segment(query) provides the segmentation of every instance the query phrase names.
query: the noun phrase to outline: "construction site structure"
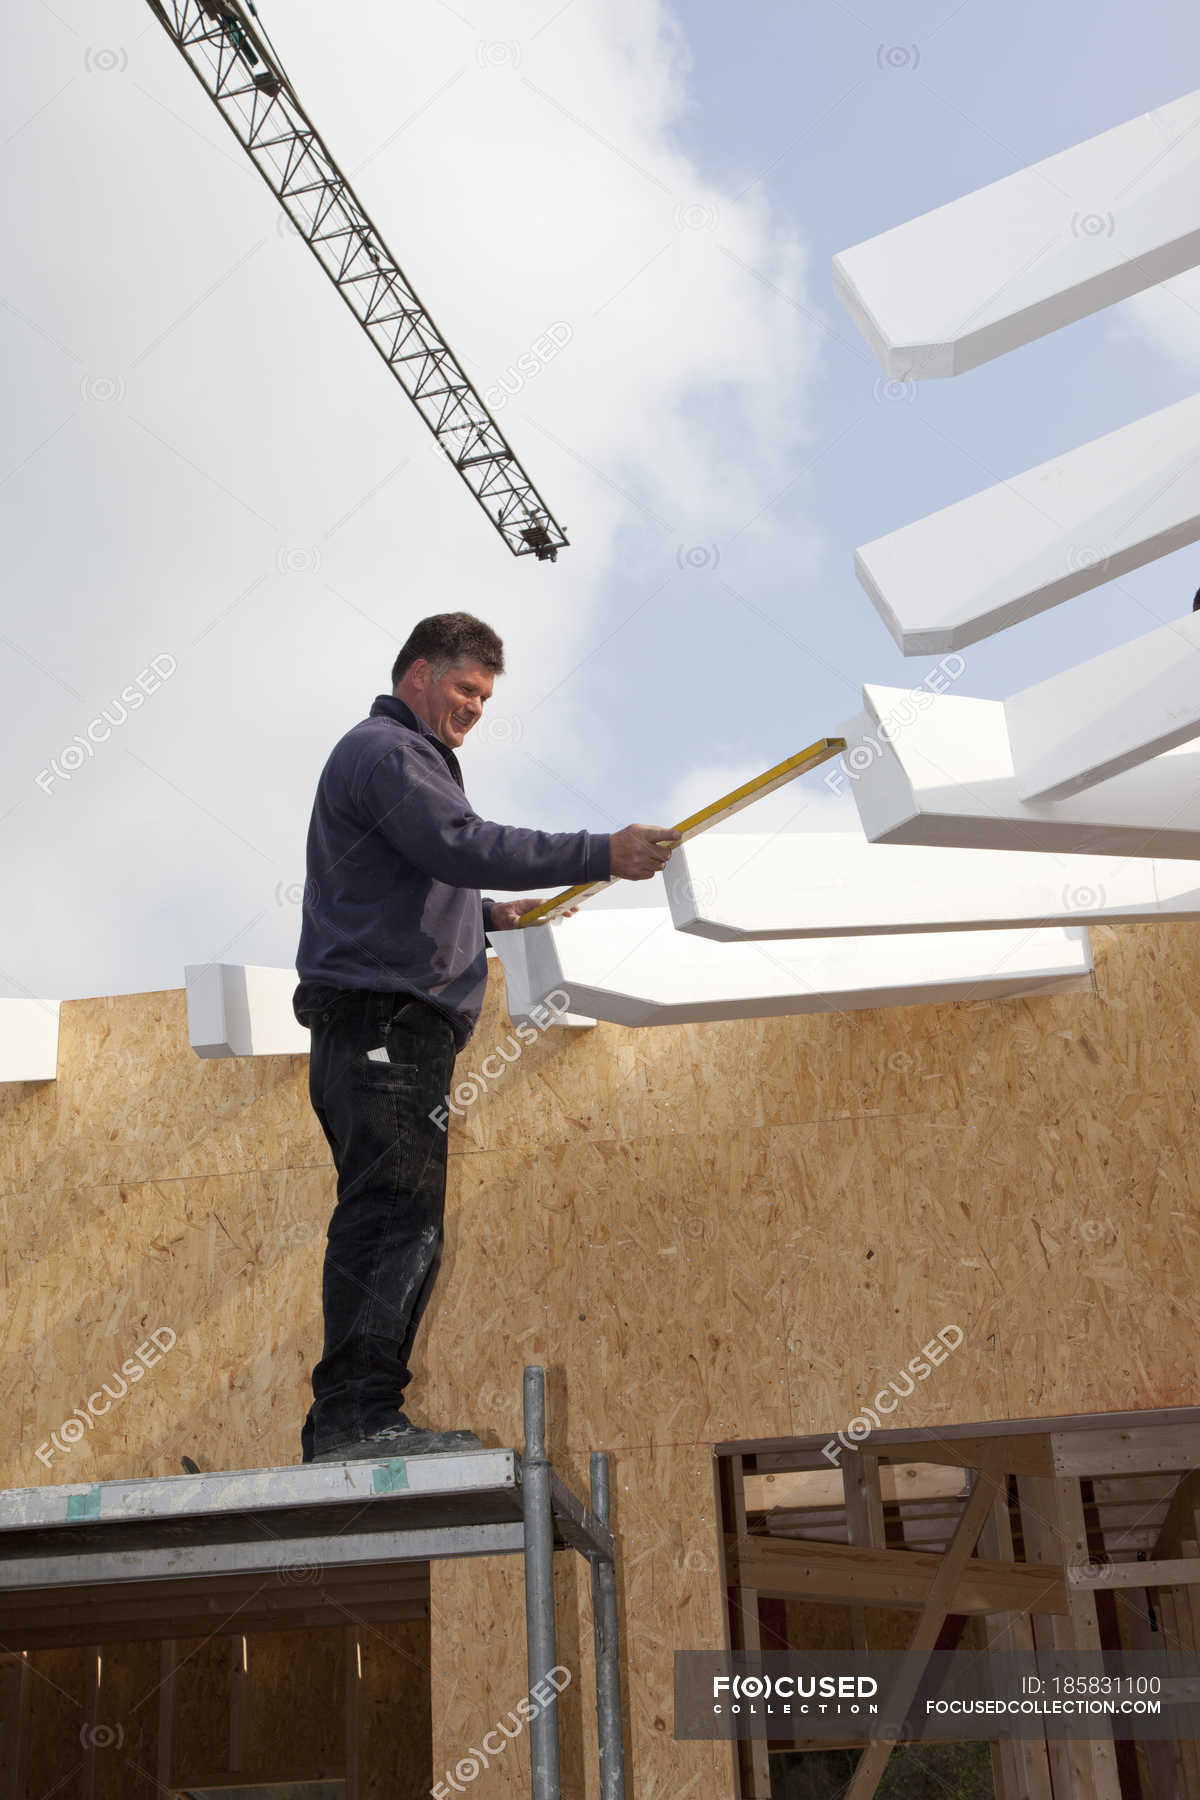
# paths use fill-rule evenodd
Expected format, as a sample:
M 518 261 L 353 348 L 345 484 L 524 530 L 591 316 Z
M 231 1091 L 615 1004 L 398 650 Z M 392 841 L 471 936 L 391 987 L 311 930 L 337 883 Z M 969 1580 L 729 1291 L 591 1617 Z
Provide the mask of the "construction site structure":
M 100 1690 L 103 1642 L 151 1637 L 163 1641 L 165 1672 L 158 1699 L 157 1781 L 173 1788 L 174 1674 L 180 1640 L 212 1634 L 224 1617 L 244 1633 L 258 1622 L 285 1623 L 300 1607 L 309 1625 L 393 1616 L 411 1594 L 413 1566 L 438 1558 L 524 1555 L 529 1696 L 517 1720 L 528 1717 L 532 1800 L 561 1800 L 558 1730 L 558 1663 L 552 1560 L 557 1549 L 575 1549 L 591 1566 L 601 1800 L 625 1800 L 614 1537 L 609 1525 L 608 1458 L 601 1450 L 590 1458 L 590 1506 L 577 1499 L 547 1459 L 544 1369 L 532 1364 L 523 1371 L 524 1452 L 502 1449 L 24 1489 L 0 1492 L 0 1641 L 23 1654 L 6 1672 L 16 1683 L 15 1709 L 3 1722 L 5 1793 L 24 1792 L 28 1775 L 30 1650 L 83 1642 L 96 1646 L 95 1687 Z M 354 1744 L 347 1743 L 347 1768 L 353 1768 Z
M 237 0 L 148 0 L 149 4 L 362 329 L 512 553 L 552 561 L 569 540 L 533 484 L 477 390 L 435 324 L 295 94 L 277 55 L 252 13 Z

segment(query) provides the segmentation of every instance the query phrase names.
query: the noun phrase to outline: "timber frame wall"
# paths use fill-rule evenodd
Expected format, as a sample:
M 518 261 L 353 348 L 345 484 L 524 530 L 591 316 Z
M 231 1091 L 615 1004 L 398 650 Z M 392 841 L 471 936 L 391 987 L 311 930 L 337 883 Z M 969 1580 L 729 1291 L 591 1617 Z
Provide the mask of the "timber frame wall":
M 729 1745 L 673 1741 L 673 1651 L 724 1643 L 724 1604 L 713 1445 L 837 1432 L 939 1330 L 956 1324 L 964 1340 L 890 1422 L 931 1433 L 955 1424 L 1186 1406 L 1198 1402 L 1200 938 L 1190 925 L 1097 928 L 1095 992 L 1054 998 L 665 1028 L 546 1032 L 452 1128 L 446 1258 L 420 1346 L 414 1414 L 518 1445 L 520 1369 L 547 1364 L 552 1458 L 576 1491 L 586 1488 L 589 1448 L 611 1451 L 631 1794 L 639 1800 L 702 1800 L 734 1793 Z M 307 1097 L 305 1057 L 200 1060 L 188 1048 L 183 989 L 63 1003 L 58 1081 L 0 1089 L 0 1196 L 5 1297 L 3 1486 L 174 1472 L 184 1451 L 211 1469 L 295 1461 L 308 1372 L 319 1351 L 319 1271 L 334 1174 Z M 432 1570 L 427 1679 L 419 1640 L 380 1657 L 392 1674 L 371 1692 L 357 1780 L 363 1800 L 402 1793 L 388 1759 L 389 1679 L 431 1690 L 435 1780 L 516 1704 L 524 1626 L 520 1571 L 501 1560 Z M 565 1790 L 595 1800 L 588 1584 L 564 1562 L 559 1571 L 560 1658 L 576 1676 L 560 1699 Z M 36 1451 L 160 1327 L 175 1344 L 79 1442 L 45 1466 Z M 278 1632 L 278 1693 L 323 1694 L 304 1634 Z M 494 963 L 485 1014 L 458 1071 L 463 1079 L 510 1030 Z M 528 1793 L 528 1744 L 518 1739 L 488 1773 L 488 1797 Z M 83 1717 L 72 1690 L 40 1768 L 60 1768 Z M 272 1772 L 283 1751 L 266 1720 L 246 1773 Z M 98 1772 L 93 1792 L 147 1798 L 126 1769 L 114 1787 Z M 344 1649 L 328 1649 L 329 1682 L 342 1679 Z
M 917 1430 L 878 1431 L 859 1450 L 845 1451 L 814 1438 L 716 1446 L 729 1649 L 752 1653 L 775 1650 L 912 1650 L 909 1698 L 931 1651 L 963 1648 L 980 1662 L 977 1693 L 988 1694 L 987 1654 L 1158 1651 L 1195 1656 L 1200 1643 L 1200 1407 L 944 1428 L 932 1437 Z M 1189 1800 L 1200 1793 L 1200 1743 L 1192 1741 L 1198 1709 L 1192 1705 L 1175 1741 L 1017 1739 L 991 1745 L 996 1800 Z M 770 1800 L 770 1750 L 819 1747 L 755 1739 L 734 1745 L 738 1800 Z M 889 1748 L 883 1741 L 864 1749 L 845 1800 L 872 1800 L 887 1764 Z

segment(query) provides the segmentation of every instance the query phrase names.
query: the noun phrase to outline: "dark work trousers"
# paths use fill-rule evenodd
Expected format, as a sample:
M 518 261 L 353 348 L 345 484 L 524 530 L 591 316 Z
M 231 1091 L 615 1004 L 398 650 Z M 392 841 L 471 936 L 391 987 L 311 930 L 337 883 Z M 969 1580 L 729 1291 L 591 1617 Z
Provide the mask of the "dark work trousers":
M 443 1107 L 452 1084 L 456 1040 L 448 1018 L 429 1003 L 406 995 L 301 984 L 294 999 L 296 1015 L 311 1031 L 309 1093 L 337 1167 L 337 1202 L 328 1230 L 323 1275 L 324 1346 L 312 1376 L 313 1401 L 301 1432 L 303 1462 L 360 1440 L 396 1420 L 411 1375 L 408 1359 L 437 1275 L 442 1253 L 447 1136 L 430 1115 Z

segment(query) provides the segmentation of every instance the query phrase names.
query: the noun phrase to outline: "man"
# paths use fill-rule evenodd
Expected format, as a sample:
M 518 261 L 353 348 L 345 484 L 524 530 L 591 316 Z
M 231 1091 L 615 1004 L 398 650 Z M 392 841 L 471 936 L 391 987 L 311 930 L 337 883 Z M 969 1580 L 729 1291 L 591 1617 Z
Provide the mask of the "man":
M 485 932 L 514 928 L 537 899 L 481 900 L 481 887 L 563 886 L 615 877 L 646 880 L 666 865 L 677 831 L 633 823 L 615 834 L 551 833 L 487 823 L 469 808 L 455 751 L 479 719 L 504 666 L 501 640 L 489 626 L 465 612 L 422 619 L 395 659 L 391 690 L 336 744 L 319 779 L 307 842 L 307 872 L 293 1011 L 311 1033 L 308 1091 L 338 1169 L 337 1202 L 328 1232 L 323 1275 L 324 1347 L 312 1376 L 313 1400 L 301 1433 L 303 1461 L 328 1462 L 398 1454 L 429 1454 L 479 1445 L 472 1432 L 416 1428 L 399 1408 L 411 1376 L 408 1361 L 441 1259 L 447 1139 L 435 1118 L 453 1084 L 453 1064 L 476 1026 L 486 986 Z

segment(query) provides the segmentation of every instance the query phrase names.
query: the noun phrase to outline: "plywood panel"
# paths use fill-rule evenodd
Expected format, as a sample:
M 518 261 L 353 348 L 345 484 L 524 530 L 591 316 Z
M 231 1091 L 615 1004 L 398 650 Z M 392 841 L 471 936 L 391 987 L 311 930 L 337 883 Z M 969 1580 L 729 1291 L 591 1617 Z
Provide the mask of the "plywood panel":
M 1187 930 L 1146 925 L 1106 936 L 1121 945 L 1120 993 L 1107 1008 L 1083 998 L 907 1009 L 902 1012 L 676 1027 L 652 1037 L 605 1027 L 584 1033 L 548 1032 L 450 1127 L 452 1150 L 531 1145 L 586 1136 L 630 1137 L 661 1129 L 665 1116 L 678 1132 L 727 1119 L 759 1123 L 878 1111 L 932 1111 L 970 1097 L 966 1063 L 985 1058 L 997 1090 L 1021 1021 L 1037 1016 L 1033 1037 L 1051 1063 L 1040 1075 L 1052 1088 L 1071 1071 L 1057 1068 L 1057 1033 L 1089 1034 L 1108 1012 L 1151 1001 L 1154 979 L 1146 972 L 1130 987 L 1125 977 L 1167 944 L 1177 973 L 1169 982 L 1182 1015 L 1171 1023 L 1196 1031 L 1195 1007 L 1187 983 Z M 326 1167 L 329 1154 L 307 1104 L 304 1059 L 287 1057 L 205 1064 L 188 1051 L 181 993 L 66 1003 L 64 1061 L 54 1091 L 0 1090 L 1 1145 L 12 1189 L 43 1197 L 41 1232 L 47 1249 L 69 1226 L 44 1197 L 64 1189 L 242 1169 Z M 457 1068 L 461 1080 L 510 1029 L 503 1007 L 503 981 L 494 969 L 479 1030 Z M 1141 1042 L 1151 1063 L 1176 1061 L 1157 1034 Z
M 998 1088 L 1015 1065 L 1012 1037 L 1023 1032 L 1069 1073 L 1070 1044 L 1057 1035 L 1093 1031 L 1101 1006 L 1090 994 L 1016 1001 L 676 1026 L 649 1033 L 603 1025 L 585 1032 L 548 1030 L 486 1090 L 479 1080 L 479 1065 L 499 1045 L 512 1054 L 501 976 L 494 972 L 479 1029 L 457 1064 L 456 1079 L 478 1096 L 450 1124 L 451 1153 L 497 1148 L 543 1149 L 551 1143 L 597 1137 L 625 1141 L 636 1137 L 880 1113 L 935 1114 L 970 1104 L 986 1070 Z
M 25 1186 L 32 1172 L 47 1155 L 57 1129 L 61 1097 L 54 1082 L 0 1084 L 0 1194 L 6 1195 Z
M 0 1375 L 20 1431 L 0 1452 L 0 1481 L 13 1486 L 178 1472 L 182 1453 L 194 1454 L 207 1467 L 249 1467 L 297 1461 L 309 1368 L 320 1352 L 320 1266 L 332 1195 L 331 1169 L 133 1185 L 63 1195 L 78 1229 L 40 1262 L 32 1238 L 23 1273 L 10 1287 L 11 1305 Z M 135 1380 L 121 1371 L 154 1331 L 166 1352 Z M 84 1436 L 73 1446 L 62 1436 L 62 1425 L 74 1415 Z
M 933 1245 L 915 1245 L 863 1259 L 845 1256 L 794 1286 L 789 1303 L 788 1367 L 795 1433 L 843 1434 L 829 1454 L 843 1447 L 870 1447 L 871 1433 L 882 1428 L 935 1427 L 963 1419 L 1005 1416 L 1003 1368 L 995 1333 L 987 1329 L 990 1285 L 978 1271 L 949 1262 L 942 1264 Z M 855 1342 L 857 1362 L 847 1367 L 836 1354 L 838 1343 Z M 901 1304 L 889 1309 L 887 1302 L 894 1293 Z M 930 1348 L 945 1359 L 935 1367 Z
M 434 1565 L 431 1657 L 437 1698 L 434 1714 L 433 1782 L 470 1781 L 473 1766 L 487 1782 L 488 1795 L 529 1794 L 529 1739 L 518 1704 L 529 1700 L 525 1669 L 525 1625 L 523 1575 L 519 1558 L 492 1558 Z M 583 1564 L 559 1557 L 555 1565 L 555 1602 L 559 1665 L 570 1674 L 558 1703 L 561 1770 L 565 1793 L 581 1795 L 592 1790 L 585 1785 L 596 1764 L 591 1612 L 588 1582 Z M 460 1656 L 462 1620 L 469 1616 L 476 1622 L 476 1651 L 469 1664 Z
M 521 1367 L 532 1360 L 563 1361 L 572 1373 L 567 1431 L 571 1446 L 712 1441 L 754 1418 L 767 1434 L 788 1429 L 778 1275 L 778 1221 L 764 1133 L 711 1134 L 559 1146 L 534 1161 L 509 1151 L 459 1158 L 445 1284 L 421 1352 L 428 1407 L 439 1421 L 479 1419 L 504 1442 L 519 1443 Z
M 305 1099 L 306 1058 L 248 1058 L 213 1066 L 189 1049 L 183 989 L 149 994 L 68 1001 L 62 1007 L 58 1080 L 33 1109 L 37 1128 L 27 1139 L 16 1129 L 30 1111 L 29 1083 L 12 1093 L 0 1088 L 0 1115 L 13 1121 L 0 1171 L 7 1171 L 7 1186 L 49 1195 L 63 1188 L 222 1173 L 237 1169 L 306 1166 L 328 1157 L 324 1139 Z
M 1116 1102 L 1127 1114 L 1126 1136 L 1113 1145 L 1095 1117 L 1078 1113 L 1036 1134 L 1024 1183 L 1011 1171 L 996 1188 L 985 1249 L 997 1283 L 995 1318 L 1009 1379 L 1009 1406 L 1014 1413 L 1033 1415 L 1192 1403 L 1197 1394 L 1188 1346 L 1195 1343 L 1200 1314 L 1193 1273 L 1200 1257 L 1200 1229 L 1189 1194 L 1196 1192 L 1189 1157 L 1163 1156 L 1162 1146 L 1171 1142 L 1174 1106 Z M 1143 1308 L 1147 1330 L 1131 1330 L 1132 1312 Z M 1099 1182 L 1084 1172 L 1103 1166 Z
M 729 1791 L 724 1748 L 673 1744 L 672 1652 L 721 1643 L 709 1446 L 715 1439 L 838 1430 L 947 1323 L 962 1327 L 964 1341 L 889 1421 L 921 1428 L 978 1419 L 1195 1403 L 1196 1304 L 1184 1278 L 1198 1260 L 1200 935 L 1183 925 L 1097 929 L 1096 993 L 1065 999 L 636 1031 L 608 1028 L 543 1036 L 451 1130 L 446 1260 L 419 1349 L 413 1412 L 435 1423 L 473 1426 L 487 1442 L 520 1444 L 519 1371 L 530 1360 L 550 1365 L 551 1448 L 584 1489 L 591 1446 L 614 1449 L 634 1787 L 646 1800 Z M 0 1092 L 0 1403 L 19 1428 L 5 1439 L 0 1480 L 8 1484 L 175 1471 L 184 1450 L 213 1468 L 292 1462 L 320 1341 L 319 1270 L 335 1183 L 326 1148 L 309 1110 L 302 1058 L 200 1062 L 187 1047 L 182 992 L 65 1003 L 60 1077 L 52 1090 Z M 517 1564 L 436 1568 L 432 1680 L 437 1780 L 520 1692 L 524 1631 Z M 564 1702 L 564 1765 L 591 1800 L 594 1760 L 587 1572 L 561 1565 L 563 1641 L 582 1672 Z M 161 1323 L 178 1343 L 57 1467 L 38 1463 L 35 1448 Z M 364 1631 L 365 1793 L 391 1794 L 389 1715 L 407 1650 L 383 1649 L 420 1623 Z M 508 1029 L 496 972 L 475 1043 L 481 1057 Z M 527 1745 L 516 1743 L 496 1781 L 528 1787 Z M 206 1727 L 185 1698 L 179 1736 L 201 1753 Z M 63 1777 L 42 1736 L 43 1788 Z

